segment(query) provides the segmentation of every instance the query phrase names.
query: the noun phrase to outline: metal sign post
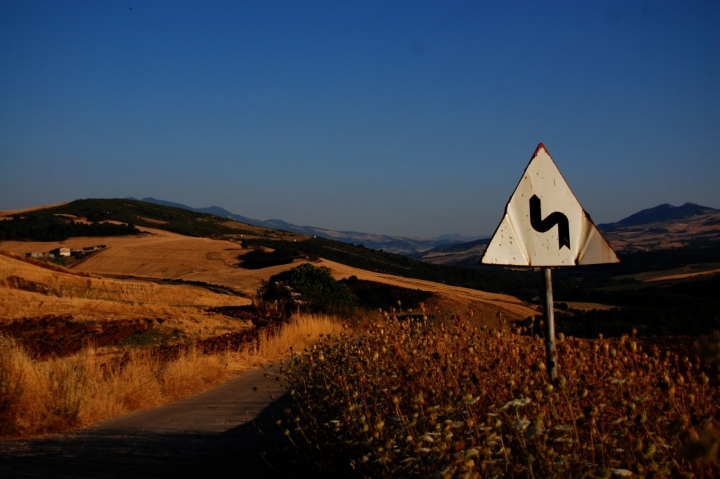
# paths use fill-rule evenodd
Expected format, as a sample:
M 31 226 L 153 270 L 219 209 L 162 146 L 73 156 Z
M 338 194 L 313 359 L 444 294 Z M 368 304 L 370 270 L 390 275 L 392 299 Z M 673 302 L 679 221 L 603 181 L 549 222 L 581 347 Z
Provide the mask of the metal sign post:
M 545 339 L 547 367 L 548 373 L 551 380 L 557 379 L 557 365 L 554 318 L 554 309 L 552 283 L 551 269 L 547 267 L 542 268 L 544 290 L 545 288 L 544 303 Z
M 619 262 L 617 256 L 577 200 L 542 142 L 537 148 L 505 208 L 505 214 L 488 245 L 481 259 L 482 264 L 542 267 L 544 287 L 544 315 L 548 374 L 553 381 L 557 376 L 557 359 L 555 343 L 554 313 L 551 272 L 550 267 L 586 265 Z

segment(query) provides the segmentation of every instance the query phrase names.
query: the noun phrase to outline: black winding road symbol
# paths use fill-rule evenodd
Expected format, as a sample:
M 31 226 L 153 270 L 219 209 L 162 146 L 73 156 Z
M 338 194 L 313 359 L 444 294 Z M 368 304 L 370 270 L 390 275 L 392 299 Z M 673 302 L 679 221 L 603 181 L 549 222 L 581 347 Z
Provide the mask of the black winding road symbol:
M 563 213 L 557 212 L 553 212 L 546 218 L 542 220 L 541 205 L 541 200 L 535 194 L 529 199 L 530 207 L 530 219 L 533 229 L 541 233 L 545 233 L 558 224 L 559 242 L 559 250 L 564 246 L 570 249 L 569 221 Z

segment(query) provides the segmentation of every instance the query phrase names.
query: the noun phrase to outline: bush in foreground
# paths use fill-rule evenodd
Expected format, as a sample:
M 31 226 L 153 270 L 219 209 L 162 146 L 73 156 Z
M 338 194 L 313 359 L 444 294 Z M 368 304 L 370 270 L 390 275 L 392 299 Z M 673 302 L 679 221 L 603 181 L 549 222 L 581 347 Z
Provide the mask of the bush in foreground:
M 698 356 L 684 357 L 655 349 L 645 351 L 629 336 L 611 340 L 559 339 L 559 379 L 548 383 L 543 340 L 506 332 L 476 330 L 460 320 L 451 326 L 389 322 L 353 337 L 326 338 L 302 354 L 296 354 L 284 368 L 293 401 L 280 425 L 299 454 L 309 457 L 323 470 L 367 477 L 644 477 L 720 477 L 716 456 L 719 442 L 720 398 L 717 366 L 703 363 Z

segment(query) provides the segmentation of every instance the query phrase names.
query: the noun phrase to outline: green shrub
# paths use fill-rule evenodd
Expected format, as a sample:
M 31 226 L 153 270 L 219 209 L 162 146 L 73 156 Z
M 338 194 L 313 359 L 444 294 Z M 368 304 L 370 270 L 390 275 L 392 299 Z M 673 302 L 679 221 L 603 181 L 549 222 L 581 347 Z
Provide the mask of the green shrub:
M 330 268 L 324 267 L 317 267 L 307 263 L 270 277 L 267 283 L 263 281 L 256 295 L 264 302 L 277 302 L 280 308 L 287 313 L 298 308 L 311 312 L 319 312 L 344 316 L 350 315 L 356 306 L 349 289 L 342 283 L 333 279 Z

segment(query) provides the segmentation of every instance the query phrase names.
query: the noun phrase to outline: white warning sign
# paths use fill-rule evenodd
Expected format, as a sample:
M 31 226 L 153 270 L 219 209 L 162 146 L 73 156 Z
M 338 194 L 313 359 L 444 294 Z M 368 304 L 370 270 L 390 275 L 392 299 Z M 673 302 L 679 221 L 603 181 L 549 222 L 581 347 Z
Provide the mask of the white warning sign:
M 584 265 L 619 262 L 618 258 L 573 194 L 542 142 L 536 150 L 506 207 L 504 216 L 482 257 L 481 263 L 488 264 L 546 267 Z

